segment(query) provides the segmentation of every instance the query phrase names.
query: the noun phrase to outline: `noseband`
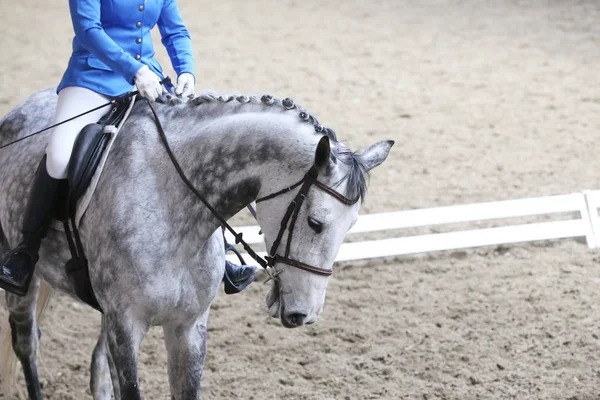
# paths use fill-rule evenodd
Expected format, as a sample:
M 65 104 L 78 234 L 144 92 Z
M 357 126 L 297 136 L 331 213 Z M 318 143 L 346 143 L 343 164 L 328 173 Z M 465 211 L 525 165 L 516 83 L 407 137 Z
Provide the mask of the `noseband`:
M 278 234 L 270 249 L 269 255 L 265 257 L 269 266 L 274 266 L 276 262 L 282 263 L 320 275 L 329 276 L 333 273 L 333 269 L 326 269 L 315 267 L 291 258 L 289 256 L 293 233 L 299 212 L 309 190 L 313 185 L 322 190 L 344 204 L 349 205 L 355 204 L 359 199 L 351 200 L 318 180 L 318 170 L 317 166 L 313 166 L 300 181 L 289 187 L 277 192 L 263 197 L 256 200 L 256 203 L 271 199 L 288 192 L 301 185 L 302 185 L 296 196 L 289 205 L 285 214 L 281 222 Z M 286 227 L 288 230 L 288 234 L 286 247 L 284 256 L 278 255 L 277 251 L 281 243 Z
M 159 135 L 169 157 L 183 182 L 235 238 L 235 244 L 241 244 L 247 253 L 251 257 L 264 268 L 272 267 L 279 262 L 319 275 L 331 276 L 334 270 L 315 267 L 293 259 L 289 258 L 292 236 L 299 212 L 309 190 L 313 185 L 322 190 L 344 204 L 352 205 L 358 202 L 359 198 L 353 200 L 346 197 L 318 180 L 318 167 L 314 164 L 300 181 L 289 187 L 256 200 L 256 203 L 268 200 L 289 192 L 302 184 L 299 191 L 290 204 L 281 222 L 279 231 L 276 239 L 271 247 L 269 254 L 264 259 L 257 254 L 243 238 L 241 233 L 237 233 L 218 212 L 191 183 L 181 168 L 170 147 L 160 120 L 152 104 L 148 102 L 153 114 Z M 277 252 L 286 228 L 288 229 L 288 237 L 284 256 L 279 256 Z

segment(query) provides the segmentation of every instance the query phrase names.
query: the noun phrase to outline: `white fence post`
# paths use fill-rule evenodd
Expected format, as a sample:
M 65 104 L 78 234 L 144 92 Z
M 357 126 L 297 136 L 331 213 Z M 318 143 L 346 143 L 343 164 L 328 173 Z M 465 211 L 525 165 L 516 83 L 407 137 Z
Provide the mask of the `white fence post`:
M 598 212 L 599 207 L 600 209 L 600 191 L 585 191 L 584 193 L 586 201 L 587 209 L 587 216 L 590 221 L 590 229 L 592 230 L 592 234 L 594 238 L 594 242 L 592 248 L 600 248 L 600 218 Z

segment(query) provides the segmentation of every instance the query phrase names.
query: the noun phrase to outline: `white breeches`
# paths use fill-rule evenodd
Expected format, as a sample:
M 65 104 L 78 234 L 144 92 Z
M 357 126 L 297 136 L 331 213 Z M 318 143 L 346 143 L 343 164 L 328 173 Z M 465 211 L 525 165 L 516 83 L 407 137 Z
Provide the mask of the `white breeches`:
M 52 178 L 59 179 L 63 179 L 67 177 L 67 168 L 71 155 L 74 144 L 79 133 L 88 124 L 97 122 L 100 118 L 110 110 L 110 105 L 107 106 L 66 123 L 55 127 L 51 133 L 49 141 L 46 149 L 47 158 L 46 165 L 48 173 Z M 111 99 L 86 88 L 71 86 L 61 90 L 58 95 L 58 101 L 53 124 L 60 122 L 106 103 Z

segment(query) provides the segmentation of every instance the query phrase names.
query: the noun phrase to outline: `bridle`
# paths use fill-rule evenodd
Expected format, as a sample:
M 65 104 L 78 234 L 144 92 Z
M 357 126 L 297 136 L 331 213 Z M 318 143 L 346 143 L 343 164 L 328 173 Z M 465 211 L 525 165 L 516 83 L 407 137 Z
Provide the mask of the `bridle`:
M 316 267 L 291 258 L 289 254 L 295 225 L 302 205 L 309 190 L 313 185 L 346 205 L 355 205 L 360 198 L 352 199 L 348 198 L 318 180 L 319 169 L 317 165 L 313 165 L 301 180 L 291 186 L 279 191 L 257 199 L 256 203 L 268 200 L 289 192 L 297 187 L 302 186 L 289 205 L 280 225 L 279 231 L 275 240 L 272 245 L 268 255 L 264 258 L 260 257 L 243 238 L 242 233 L 237 233 L 218 212 L 193 185 L 186 176 L 176 159 L 170 147 L 161 123 L 152 103 L 148 102 L 153 114 L 159 135 L 170 159 L 183 182 L 220 222 L 222 226 L 234 236 L 236 244 L 241 244 L 246 252 L 260 265 L 268 271 L 269 267 L 273 268 L 276 263 L 283 263 L 318 275 L 331 276 L 334 270 Z M 285 256 L 278 255 L 277 251 L 287 227 L 288 233 Z M 268 275 L 274 279 L 277 273 Z
M 274 266 L 277 262 L 289 265 L 318 275 L 329 276 L 333 273 L 333 269 L 326 269 L 315 267 L 289 257 L 293 234 L 298 215 L 309 190 L 313 185 L 322 190 L 344 204 L 348 205 L 352 205 L 358 202 L 358 198 L 354 200 L 348 198 L 318 180 L 318 167 L 314 164 L 300 181 L 289 187 L 256 200 L 256 203 L 271 199 L 288 192 L 301 185 L 300 189 L 289 205 L 280 225 L 279 231 L 266 259 L 270 267 Z M 286 247 L 284 256 L 278 255 L 277 251 L 281 243 L 286 228 L 288 228 L 288 234 Z

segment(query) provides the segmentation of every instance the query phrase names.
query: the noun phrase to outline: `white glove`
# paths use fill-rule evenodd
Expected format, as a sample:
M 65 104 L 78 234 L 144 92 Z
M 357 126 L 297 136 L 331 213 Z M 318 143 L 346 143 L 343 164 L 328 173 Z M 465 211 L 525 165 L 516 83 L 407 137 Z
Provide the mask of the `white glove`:
M 190 73 L 182 73 L 177 80 L 177 85 L 175 90 L 175 94 L 179 96 L 186 97 L 186 98 L 190 96 L 195 94 L 195 80 L 194 76 Z
M 163 91 L 163 87 L 160 82 L 160 78 L 153 72 L 149 69 L 147 65 L 143 65 L 137 72 L 135 76 L 135 83 L 140 94 L 142 96 L 146 98 L 150 101 L 154 101 L 161 95 Z

